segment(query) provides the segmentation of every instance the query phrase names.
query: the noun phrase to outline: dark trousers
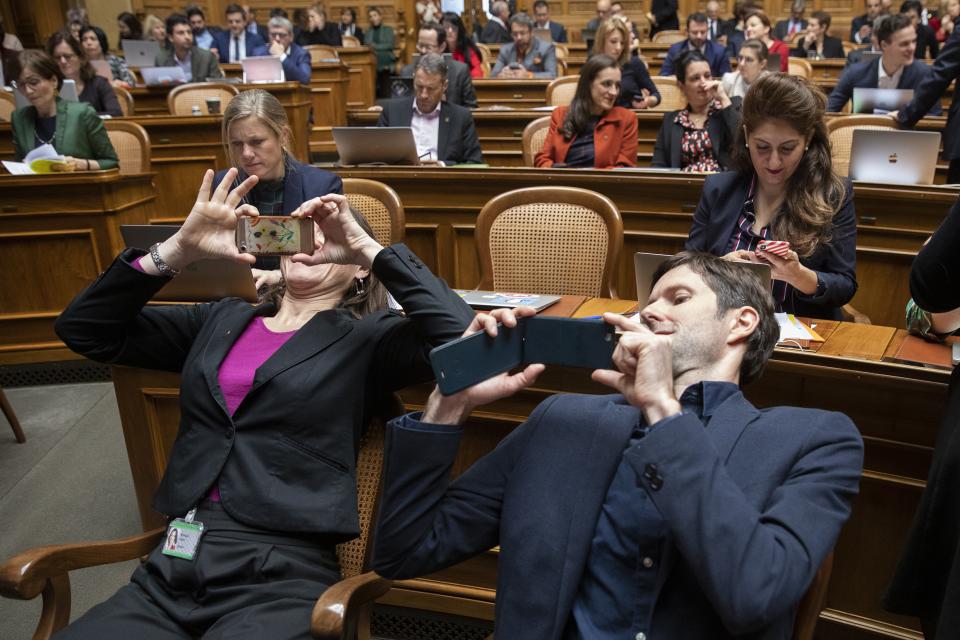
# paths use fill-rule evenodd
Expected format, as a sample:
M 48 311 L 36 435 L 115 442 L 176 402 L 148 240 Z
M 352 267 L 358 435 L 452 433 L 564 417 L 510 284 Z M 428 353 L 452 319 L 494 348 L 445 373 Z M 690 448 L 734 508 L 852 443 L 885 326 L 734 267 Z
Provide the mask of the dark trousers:
M 317 599 L 328 586 L 341 579 L 333 545 L 293 536 L 283 536 L 248 527 L 231 519 L 218 503 L 203 503 L 195 518 L 204 523 L 205 531 L 197 556 L 191 561 L 162 555 L 159 545 L 145 563 L 136 569 L 130 582 L 109 599 L 93 608 L 54 637 L 59 640 L 118 638 L 136 638 L 140 640 L 170 640 L 183 638 L 273 640 L 309 639 L 311 613 Z
M 956 184 L 960 183 L 960 158 L 950 160 L 948 170 L 946 183 L 950 184 Z

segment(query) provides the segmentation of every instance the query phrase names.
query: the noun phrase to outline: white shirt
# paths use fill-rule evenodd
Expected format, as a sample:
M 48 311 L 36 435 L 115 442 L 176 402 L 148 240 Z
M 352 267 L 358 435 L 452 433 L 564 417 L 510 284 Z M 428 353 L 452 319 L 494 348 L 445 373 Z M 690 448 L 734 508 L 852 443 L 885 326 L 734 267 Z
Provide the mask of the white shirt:
M 904 66 L 902 66 L 892 75 L 887 75 L 881 58 L 879 65 L 878 66 L 878 79 L 877 88 L 882 89 L 897 89 L 904 70 Z
M 228 32 L 229 40 L 229 59 L 230 63 L 242 61 L 246 58 L 246 50 L 245 41 L 246 29 L 235 39 L 233 32 Z
M 438 101 L 436 108 L 430 114 L 424 114 L 420 112 L 414 99 L 413 106 L 413 116 L 411 122 L 411 126 L 415 141 L 418 155 L 421 160 L 438 160 L 438 144 L 441 101 Z

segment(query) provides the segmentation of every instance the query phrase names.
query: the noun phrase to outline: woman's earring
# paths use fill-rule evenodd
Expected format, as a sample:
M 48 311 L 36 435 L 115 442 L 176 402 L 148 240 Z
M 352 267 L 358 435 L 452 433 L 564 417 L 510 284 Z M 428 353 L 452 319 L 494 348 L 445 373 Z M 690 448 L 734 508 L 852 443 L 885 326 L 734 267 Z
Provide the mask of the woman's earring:
M 355 278 L 354 287 L 355 291 L 354 292 L 354 296 L 362 296 L 365 292 L 365 284 L 362 278 Z

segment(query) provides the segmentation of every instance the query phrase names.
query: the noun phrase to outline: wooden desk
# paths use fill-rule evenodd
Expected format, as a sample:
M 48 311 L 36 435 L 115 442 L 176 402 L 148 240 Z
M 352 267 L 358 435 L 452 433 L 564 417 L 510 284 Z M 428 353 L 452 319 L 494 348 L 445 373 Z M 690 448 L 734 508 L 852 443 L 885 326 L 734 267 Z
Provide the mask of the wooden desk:
M 672 253 L 680 250 L 687 237 L 702 189 L 703 175 L 567 169 L 542 170 L 519 168 L 465 169 L 378 167 L 337 169 L 339 176 L 367 178 L 383 182 L 395 189 L 403 202 L 407 221 L 406 242 L 451 286 L 470 289 L 479 283 L 479 268 L 474 241 L 475 220 L 482 206 L 494 196 L 513 189 L 547 185 L 582 187 L 605 194 L 618 206 L 624 221 L 624 246 L 617 274 L 619 295 L 628 299 L 636 294 L 632 254 L 638 251 Z M 936 229 L 960 193 L 959 188 L 890 186 L 859 183 L 855 185 L 856 208 L 859 219 L 857 265 L 859 289 L 852 304 L 878 324 L 902 327 L 904 306 L 909 297 L 908 274 L 912 259 L 926 238 Z
M 473 80 L 479 108 L 488 107 L 495 105 L 508 106 L 514 108 L 531 108 L 545 105 L 545 94 L 546 86 L 552 81 L 545 79 L 511 80 L 483 78 Z
M 882 358 L 903 336 L 891 329 L 884 330 L 885 341 L 874 341 L 860 357 L 848 357 L 843 349 L 861 344 L 857 334 L 866 333 L 873 339 L 879 328 L 821 321 L 816 328 L 828 340 L 818 352 L 777 349 L 763 377 L 745 390 L 752 402 L 762 407 L 787 404 L 841 411 L 853 418 L 865 440 L 865 466 L 858 496 L 835 549 L 835 562 L 826 605 L 816 633 L 823 640 L 863 640 L 919 638 L 916 620 L 888 614 L 879 609 L 880 595 L 893 570 L 923 488 L 943 406 L 949 374 L 944 371 L 882 362 Z M 160 478 L 179 424 L 178 379 L 175 374 L 117 367 L 113 377 L 144 530 L 159 525 L 160 517 L 150 509 L 150 500 Z M 398 581 L 381 603 L 492 620 L 498 550 L 491 551 L 422 579 Z M 606 393 L 610 390 L 589 380 L 589 371 L 554 368 L 546 370 L 535 387 L 475 412 L 466 426 L 453 475 L 458 475 L 514 429 L 541 401 L 556 392 Z M 407 409 L 421 408 L 432 385 L 424 385 L 404 390 L 402 396 Z
M 84 172 L 61 175 L 22 176 L 0 175 L 0 270 L 5 276 L 0 284 L 0 365 L 74 359 L 54 333 L 53 321 L 81 289 L 93 281 L 123 247 L 119 229 L 120 224 L 144 224 L 152 214 L 155 198 L 152 174 L 122 176 L 115 170 Z
M 359 47 L 337 47 L 339 58 L 348 65 L 349 80 L 347 95 L 347 108 L 362 108 L 374 105 L 376 98 L 376 58 L 372 49 L 366 45 Z

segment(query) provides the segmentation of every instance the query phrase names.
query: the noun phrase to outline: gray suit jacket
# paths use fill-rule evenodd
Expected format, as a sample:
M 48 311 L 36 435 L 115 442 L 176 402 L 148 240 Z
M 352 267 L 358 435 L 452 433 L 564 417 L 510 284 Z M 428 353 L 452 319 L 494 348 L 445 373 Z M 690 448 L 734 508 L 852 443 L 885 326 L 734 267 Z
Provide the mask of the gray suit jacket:
M 191 50 L 190 54 L 191 58 L 191 82 L 202 82 L 209 78 L 224 78 L 223 74 L 218 64 L 215 56 L 208 50 L 194 46 Z M 157 55 L 155 61 L 156 66 L 176 66 L 174 59 L 174 52 L 172 48 L 168 48 L 160 51 Z
M 533 73 L 534 77 L 552 79 L 557 77 L 557 65 L 554 45 L 543 41 L 537 38 L 532 38 L 530 48 L 522 61 L 517 61 L 516 48 L 514 43 L 503 45 L 500 49 L 496 63 L 489 77 L 496 77 L 503 68 L 514 62 L 520 62 L 524 68 Z
M 445 101 L 449 103 L 476 109 L 478 104 L 474 86 L 467 65 L 455 60 L 450 60 L 447 73 L 448 86 Z M 415 71 L 414 64 L 408 64 L 401 69 L 401 76 L 413 76 Z

